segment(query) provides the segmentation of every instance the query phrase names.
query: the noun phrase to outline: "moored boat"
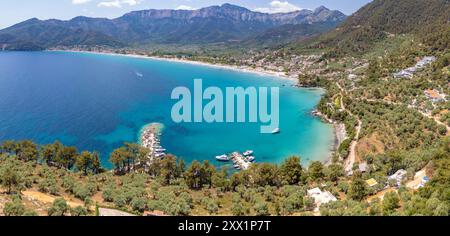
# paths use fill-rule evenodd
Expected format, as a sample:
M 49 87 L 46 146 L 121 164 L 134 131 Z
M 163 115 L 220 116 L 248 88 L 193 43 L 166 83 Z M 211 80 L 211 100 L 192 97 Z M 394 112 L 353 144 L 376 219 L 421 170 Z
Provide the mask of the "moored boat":
M 216 156 L 216 160 L 221 161 L 228 161 L 231 159 L 226 155 L 219 155 L 221 156 Z
M 245 152 L 242 154 L 245 156 L 251 156 L 254 152 L 251 150 L 249 150 Z

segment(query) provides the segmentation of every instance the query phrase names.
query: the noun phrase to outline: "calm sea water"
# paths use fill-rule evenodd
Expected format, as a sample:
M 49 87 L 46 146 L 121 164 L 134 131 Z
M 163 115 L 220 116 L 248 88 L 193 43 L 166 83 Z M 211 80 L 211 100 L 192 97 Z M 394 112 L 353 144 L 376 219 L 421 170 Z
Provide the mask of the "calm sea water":
M 200 160 L 210 160 L 219 165 L 214 159 L 215 156 L 236 151 L 254 150 L 258 162 L 268 162 L 279 163 L 284 159 L 292 155 L 300 155 L 305 163 L 315 160 L 324 160 L 328 157 L 330 148 L 333 142 L 333 131 L 331 126 L 323 123 L 309 114 L 319 101 L 323 91 L 293 88 L 289 81 L 267 76 L 209 67 L 147 59 L 80 53 L 58 52 L 0 52 L 0 141 L 12 139 L 16 140 L 31 139 L 40 144 L 50 143 L 59 140 L 67 145 L 74 145 L 80 150 L 99 151 L 104 165 L 111 166 L 108 160 L 111 151 L 126 142 L 138 142 L 140 129 L 150 123 L 156 122 L 163 123 L 165 127 L 162 138 L 162 145 L 172 153 L 190 162 L 195 159 Z M 280 86 L 280 127 L 282 131 L 280 135 L 260 134 L 259 130 L 260 124 L 238 123 L 209 124 L 205 123 L 177 124 L 172 121 L 170 116 L 171 108 L 176 101 L 170 99 L 172 89 L 178 86 L 193 88 L 193 81 L 196 77 L 203 79 L 203 86 L 216 86 L 222 88 L 230 86 Z

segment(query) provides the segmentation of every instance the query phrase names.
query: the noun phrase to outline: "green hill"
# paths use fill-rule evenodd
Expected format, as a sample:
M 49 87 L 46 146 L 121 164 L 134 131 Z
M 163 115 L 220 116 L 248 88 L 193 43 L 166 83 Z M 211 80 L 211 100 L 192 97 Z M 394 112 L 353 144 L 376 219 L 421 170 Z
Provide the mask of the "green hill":
M 450 1 L 446 0 L 375 0 L 362 8 L 347 19 L 343 24 L 333 31 L 321 36 L 318 41 L 313 43 L 315 48 L 331 47 L 338 53 L 364 53 L 370 50 L 376 43 L 399 34 L 412 34 L 418 37 L 422 41 L 436 50 L 448 48 L 450 43 Z

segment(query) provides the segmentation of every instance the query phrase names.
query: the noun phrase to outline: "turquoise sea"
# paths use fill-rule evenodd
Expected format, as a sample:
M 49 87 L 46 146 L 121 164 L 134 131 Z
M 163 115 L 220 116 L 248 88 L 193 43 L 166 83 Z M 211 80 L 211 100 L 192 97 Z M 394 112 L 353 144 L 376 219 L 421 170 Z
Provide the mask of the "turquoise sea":
M 168 151 L 190 162 L 195 159 L 200 160 L 209 160 L 220 166 L 214 159 L 215 156 L 236 151 L 254 150 L 258 162 L 266 162 L 279 163 L 284 159 L 292 155 L 300 155 L 305 165 L 312 160 L 327 160 L 334 139 L 332 126 L 324 123 L 309 114 L 320 100 L 323 91 L 319 89 L 301 89 L 293 87 L 289 80 L 263 75 L 213 67 L 157 60 L 85 53 L 57 52 L 0 52 L 0 142 L 11 139 L 15 140 L 30 139 L 41 144 L 51 143 L 57 139 L 67 145 L 74 145 L 80 150 L 99 151 L 104 165 L 111 167 L 108 160 L 110 152 L 125 142 L 138 142 L 140 129 L 150 123 L 156 122 L 164 124 L 162 144 Z M 203 87 L 214 86 L 221 88 L 241 86 L 245 88 L 251 86 L 280 87 L 280 127 L 281 131 L 280 135 L 263 134 L 259 133 L 260 123 L 174 123 L 170 117 L 172 105 L 177 102 L 170 99 L 172 89 L 179 86 L 193 88 L 193 79 L 203 78 Z

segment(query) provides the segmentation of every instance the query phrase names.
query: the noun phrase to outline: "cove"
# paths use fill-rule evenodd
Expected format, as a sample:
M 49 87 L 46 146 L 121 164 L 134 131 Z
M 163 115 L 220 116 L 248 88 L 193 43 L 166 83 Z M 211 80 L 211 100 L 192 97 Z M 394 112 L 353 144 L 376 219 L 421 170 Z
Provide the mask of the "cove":
M 109 154 L 125 142 L 137 142 L 142 128 L 148 124 L 157 122 L 165 125 L 160 142 L 167 150 L 188 162 L 195 160 L 208 160 L 217 165 L 222 165 L 214 160 L 215 156 L 236 151 L 254 150 L 258 162 L 280 163 L 286 158 L 293 155 L 301 156 L 304 165 L 313 160 L 325 161 L 329 156 L 330 150 L 334 142 L 333 127 L 310 115 L 325 91 L 318 89 L 303 89 L 292 87 L 291 81 L 271 76 L 206 66 L 150 59 L 86 53 L 60 52 L 0 52 L 0 141 L 30 139 L 40 144 L 50 143 L 59 140 L 66 145 L 74 145 L 80 150 L 98 151 L 105 166 L 110 167 Z M 193 79 L 202 79 L 205 87 L 212 86 L 221 88 L 232 87 L 279 87 L 279 125 L 282 132 L 278 135 L 260 134 L 260 124 L 248 122 L 238 123 L 174 123 L 171 118 L 171 107 L 177 102 L 171 99 L 171 93 L 174 88 L 182 86 L 193 90 Z

